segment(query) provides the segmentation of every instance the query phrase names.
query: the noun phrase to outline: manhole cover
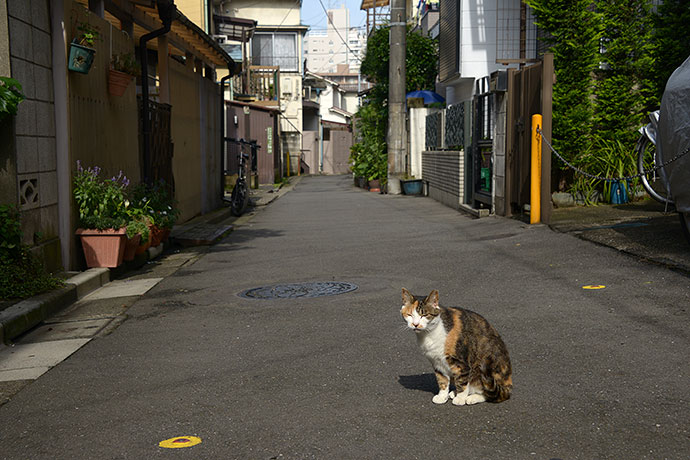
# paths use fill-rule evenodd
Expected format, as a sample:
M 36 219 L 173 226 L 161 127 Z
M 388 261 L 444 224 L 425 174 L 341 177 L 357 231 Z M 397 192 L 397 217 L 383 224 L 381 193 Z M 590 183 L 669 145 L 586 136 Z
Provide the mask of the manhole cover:
M 301 298 L 309 298 L 336 295 L 356 290 L 359 287 L 355 284 L 343 282 L 314 282 L 312 283 L 303 283 L 281 284 L 271 286 L 259 287 L 250 289 L 241 293 L 240 296 L 252 299 L 278 299 Z

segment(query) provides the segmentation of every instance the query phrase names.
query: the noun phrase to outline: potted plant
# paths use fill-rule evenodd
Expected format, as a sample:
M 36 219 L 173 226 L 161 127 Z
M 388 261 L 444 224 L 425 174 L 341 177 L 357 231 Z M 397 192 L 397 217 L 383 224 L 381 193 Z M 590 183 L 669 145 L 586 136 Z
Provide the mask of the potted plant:
M 156 246 L 167 239 L 172 228 L 176 222 L 179 215 L 179 210 L 173 197 L 169 186 L 165 181 L 161 180 L 152 184 L 140 184 L 135 190 L 133 195 L 135 200 L 140 203 L 146 203 L 146 215 L 150 222 L 151 236 L 151 246 Z
M 400 180 L 402 191 L 405 195 L 421 195 L 423 187 L 422 179 L 417 179 L 413 176 L 411 176 L 406 173 Z
M 110 95 L 121 96 L 124 94 L 132 79 L 140 74 L 139 66 L 133 54 L 131 53 L 113 54 L 108 76 L 108 86 Z
M 121 172 L 118 176 L 107 179 L 100 178 L 100 167 L 83 168 L 78 160 L 73 183 L 73 194 L 79 210 L 79 220 L 80 226 L 75 233 L 80 236 L 87 266 L 92 267 L 116 267 L 122 263 L 126 240 L 126 227 L 129 220 L 128 209 L 129 204 L 125 194 L 129 181 Z
M 97 27 L 93 26 L 86 22 L 80 22 L 77 28 L 80 33 L 70 44 L 70 50 L 68 64 L 68 69 L 79 73 L 88 74 L 93 62 L 95 54 L 95 41 L 100 39 L 100 33 Z

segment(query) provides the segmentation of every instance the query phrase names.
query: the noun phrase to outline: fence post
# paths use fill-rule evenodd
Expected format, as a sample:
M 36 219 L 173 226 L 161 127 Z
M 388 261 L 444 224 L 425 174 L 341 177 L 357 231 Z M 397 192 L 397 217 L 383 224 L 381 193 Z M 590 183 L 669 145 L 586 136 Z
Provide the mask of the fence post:
M 532 117 L 531 157 L 531 175 L 530 214 L 530 224 L 541 223 L 541 153 L 542 149 L 541 140 L 541 136 L 537 131 L 542 129 L 542 115 L 535 113 Z

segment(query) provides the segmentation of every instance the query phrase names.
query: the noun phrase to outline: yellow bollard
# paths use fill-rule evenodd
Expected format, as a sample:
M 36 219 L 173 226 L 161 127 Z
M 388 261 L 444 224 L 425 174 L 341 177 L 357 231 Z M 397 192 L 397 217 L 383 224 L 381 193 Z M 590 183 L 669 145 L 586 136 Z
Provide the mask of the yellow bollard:
M 532 118 L 531 156 L 531 183 L 530 206 L 530 224 L 540 223 L 541 205 L 541 164 L 542 142 L 541 135 L 537 133 L 537 129 L 542 130 L 542 115 L 536 113 Z

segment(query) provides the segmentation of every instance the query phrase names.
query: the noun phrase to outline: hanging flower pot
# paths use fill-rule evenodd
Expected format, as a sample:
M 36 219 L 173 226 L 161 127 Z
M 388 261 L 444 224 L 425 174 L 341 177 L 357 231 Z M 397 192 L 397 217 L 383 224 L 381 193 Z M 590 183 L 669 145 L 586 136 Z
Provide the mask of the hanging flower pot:
M 70 45 L 70 50 L 68 64 L 68 70 L 88 74 L 93 62 L 95 53 L 95 49 L 81 45 L 73 41 Z
M 76 234 L 80 236 L 87 266 L 90 268 L 102 267 L 113 268 L 118 266 L 122 263 L 124 256 L 126 240 L 126 227 L 116 229 L 107 229 L 103 230 L 91 229 L 77 229 Z
M 115 96 L 122 96 L 125 92 L 127 88 L 133 77 L 133 76 L 127 73 L 119 71 L 114 69 L 109 69 L 108 84 L 109 94 Z

